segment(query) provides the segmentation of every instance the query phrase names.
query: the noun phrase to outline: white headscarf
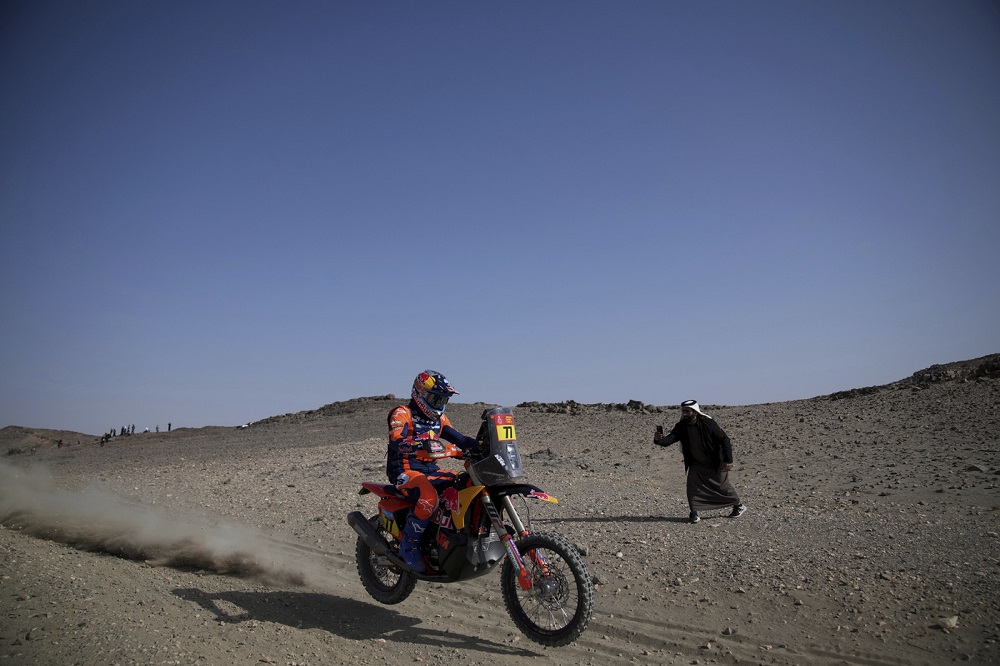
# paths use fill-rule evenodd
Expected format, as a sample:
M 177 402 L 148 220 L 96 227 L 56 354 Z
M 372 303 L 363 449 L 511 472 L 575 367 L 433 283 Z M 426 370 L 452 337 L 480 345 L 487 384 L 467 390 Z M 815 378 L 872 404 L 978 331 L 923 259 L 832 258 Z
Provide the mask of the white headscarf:
M 698 402 L 694 400 L 687 400 L 681 403 L 681 408 L 688 408 L 693 410 L 706 418 L 711 419 L 713 418 L 702 411 L 700 406 Z

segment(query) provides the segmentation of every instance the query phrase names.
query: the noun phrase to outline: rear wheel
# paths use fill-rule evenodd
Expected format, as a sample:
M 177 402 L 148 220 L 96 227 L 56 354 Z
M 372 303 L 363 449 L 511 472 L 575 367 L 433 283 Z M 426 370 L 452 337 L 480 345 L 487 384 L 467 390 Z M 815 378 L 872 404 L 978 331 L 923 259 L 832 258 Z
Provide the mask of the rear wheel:
M 397 604 L 406 599 L 414 589 L 417 580 L 411 573 L 395 567 L 388 559 L 373 552 L 363 538 L 358 537 L 356 548 L 356 563 L 361 582 L 368 593 L 377 601 L 384 604 Z M 386 541 L 395 553 L 398 549 L 398 542 L 385 532 L 379 524 L 378 515 L 369 518 L 370 523 Z
M 508 612 L 515 623 L 531 640 L 546 646 L 554 647 L 567 645 L 577 639 L 586 628 L 592 615 L 594 595 L 593 582 L 583 559 L 575 547 L 558 535 L 547 533 L 530 534 L 517 542 L 517 547 L 531 575 L 532 583 L 529 590 L 521 589 L 517 567 L 512 565 L 509 559 L 504 561 L 501 576 L 503 598 Z

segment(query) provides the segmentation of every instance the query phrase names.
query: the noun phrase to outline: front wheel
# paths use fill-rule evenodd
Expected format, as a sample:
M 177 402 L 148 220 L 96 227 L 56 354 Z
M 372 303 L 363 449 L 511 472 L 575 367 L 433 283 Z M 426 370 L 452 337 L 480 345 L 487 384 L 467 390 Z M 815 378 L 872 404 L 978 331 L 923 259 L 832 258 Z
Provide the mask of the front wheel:
M 562 537 L 551 533 L 536 533 L 523 538 L 517 542 L 517 548 L 531 574 L 532 582 L 530 589 L 526 590 L 521 588 L 517 568 L 508 559 L 504 561 L 501 576 L 502 591 L 506 608 L 516 625 L 532 640 L 543 645 L 553 647 L 564 646 L 574 641 L 584 632 L 592 615 L 594 595 L 593 583 L 584 561 L 576 549 Z
M 398 604 L 409 596 L 415 587 L 417 580 L 410 572 L 399 569 L 390 563 L 388 559 L 373 552 L 364 540 L 359 535 L 356 547 L 356 563 L 361 582 L 368 593 L 377 601 L 384 604 Z M 396 542 L 381 528 L 377 515 L 368 520 L 393 549 Z

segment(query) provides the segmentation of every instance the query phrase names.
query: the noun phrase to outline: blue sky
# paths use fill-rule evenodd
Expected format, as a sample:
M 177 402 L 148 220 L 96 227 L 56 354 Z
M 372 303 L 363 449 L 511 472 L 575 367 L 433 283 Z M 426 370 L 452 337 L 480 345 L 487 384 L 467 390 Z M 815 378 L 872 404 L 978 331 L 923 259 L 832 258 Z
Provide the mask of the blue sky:
M 416 373 L 428 367 L 445 373 L 468 402 L 557 401 L 746 404 L 790 400 L 897 380 L 927 366 L 1000 352 L 1000 12 L 995 3 L 922 1 L 736 2 L 324 2 L 103 0 L 4 2 L 0 18 L 0 424 L 72 429 L 95 434 L 126 423 L 142 427 L 233 425 L 363 395 L 406 394 Z

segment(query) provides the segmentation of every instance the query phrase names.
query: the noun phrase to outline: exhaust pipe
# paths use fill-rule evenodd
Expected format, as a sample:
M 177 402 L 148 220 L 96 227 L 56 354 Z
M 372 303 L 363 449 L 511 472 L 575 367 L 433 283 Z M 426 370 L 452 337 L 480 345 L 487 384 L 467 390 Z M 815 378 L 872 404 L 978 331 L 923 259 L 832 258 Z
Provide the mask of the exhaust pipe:
M 402 564 L 402 560 L 397 556 L 391 552 L 386 541 L 375 529 L 364 515 L 356 510 L 347 514 L 347 522 L 358 534 L 375 554 L 389 558 L 395 564 Z

